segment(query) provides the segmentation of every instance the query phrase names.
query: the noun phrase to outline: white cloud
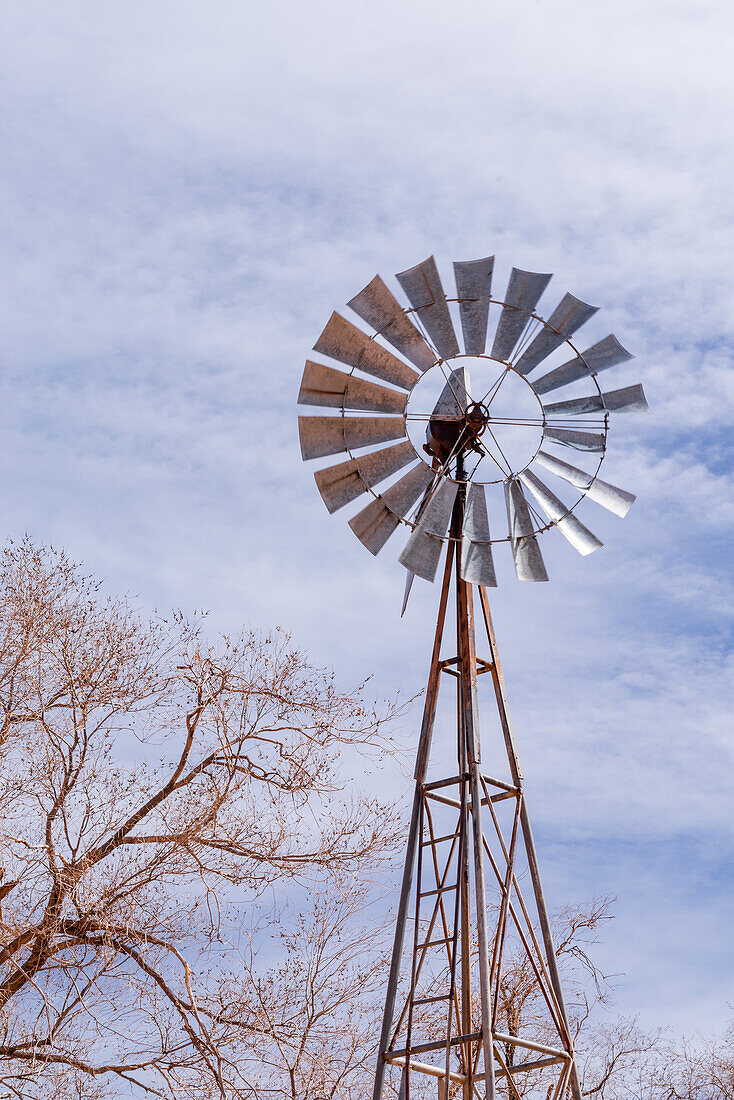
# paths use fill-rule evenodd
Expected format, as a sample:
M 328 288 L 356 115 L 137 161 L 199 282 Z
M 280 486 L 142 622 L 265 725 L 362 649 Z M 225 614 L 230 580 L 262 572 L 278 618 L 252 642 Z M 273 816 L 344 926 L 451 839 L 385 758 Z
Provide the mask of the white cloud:
M 452 4 L 220 3 L 51 4 L 31 1 L 3 13 L 5 181 L 2 280 L 3 515 L 6 534 L 59 542 L 118 587 L 138 591 L 149 604 L 213 607 L 215 623 L 282 623 L 349 680 L 374 670 L 379 692 L 420 688 L 428 661 L 436 591 L 417 584 L 408 619 L 397 620 L 402 584 L 393 547 L 372 562 L 339 517 L 327 517 L 297 451 L 294 402 L 302 363 L 324 321 L 378 271 L 388 276 L 435 251 L 447 275 L 450 259 L 497 252 L 499 287 L 513 265 L 557 272 L 546 296 L 551 307 L 566 289 L 604 307 L 588 326 L 589 342 L 612 330 L 639 358 L 614 373 L 619 385 L 643 379 L 655 415 L 618 420 L 603 475 L 640 495 L 625 523 L 589 505 L 582 516 L 608 545 L 583 561 L 560 539 L 547 539 L 552 585 L 518 586 L 504 554 L 495 605 L 534 812 L 552 862 L 553 893 L 606 892 L 605 876 L 614 877 L 624 929 L 636 917 L 654 927 L 677 896 L 681 919 L 665 942 L 680 954 L 700 922 L 686 900 L 691 867 L 666 863 L 660 845 L 699 844 L 730 830 L 728 711 L 731 676 L 731 459 L 727 434 L 734 398 L 729 352 L 734 321 L 727 259 L 732 249 L 731 22 L 726 5 L 710 2 Z M 625 1006 L 640 998 L 664 1020 L 670 998 L 699 1007 L 675 1021 L 691 1030 L 700 1024 L 700 966 L 716 969 L 715 957 L 689 959 L 654 1003 L 661 961 L 623 939 L 614 969 L 636 972 Z M 675 878 L 666 895 L 638 897 L 640 867 L 654 881 Z M 710 882 L 712 912 L 724 912 L 731 888 Z M 583 837 L 594 854 L 580 875 L 576 855 Z M 638 859 L 614 861 L 618 845 L 638 846 Z

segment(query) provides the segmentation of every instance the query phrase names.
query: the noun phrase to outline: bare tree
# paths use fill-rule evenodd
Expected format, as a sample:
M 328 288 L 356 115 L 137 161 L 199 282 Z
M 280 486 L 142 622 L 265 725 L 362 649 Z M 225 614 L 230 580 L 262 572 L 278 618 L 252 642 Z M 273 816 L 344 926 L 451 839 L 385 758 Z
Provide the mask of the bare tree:
M 295 915 L 284 909 L 277 926 L 281 949 L 275 964 L 263 969 L 253 948 L 245 959 L 243 998 L 259 1006 L 261 1025 L 258 1042 L 253 1043 L 245 1071 L 256 1095 L 294 1100 L 361 1100 L 371 1089 L 387 962 L 384 929 L 375 919 L 365 924 L 365 907 L 369 900 L 367 890 L 356 886 L 342 891 L 323 891 Z
M 125 600 L 109 599 L 65 557 L 26 543 L 5 548 L 0 558 L 0 806 L 4 817 L 0 898 L 0 1096 L 97 1098 L 129 1091 L 158 1097 L 252 1095 L 258 1083 L 242 1072 L 244 1051 L 263 1042 L 263 1000 L 242 998 L 240 929 L 256 912 L 257 903 L 277 881 L 303 882 L 308 875 L 349 876 L 387 856 L 395 839 L 392 813 L 375 799 L 342 794 L 336 764 L 344 746 L 365 750 L 384 747 L 383 725 L 397 713 L 392 706 L 380 714 L 365 703 L 363 690 L 340 692 L 330 674 L 313 667 L 282 632 L 223 637 L 211 644 L 180 616 L 148 621 Z M 296 936 L 310 936 L 304 924 L 285 941 L 293 961 Z M 317 919 L 339 921 L 326 905 Z

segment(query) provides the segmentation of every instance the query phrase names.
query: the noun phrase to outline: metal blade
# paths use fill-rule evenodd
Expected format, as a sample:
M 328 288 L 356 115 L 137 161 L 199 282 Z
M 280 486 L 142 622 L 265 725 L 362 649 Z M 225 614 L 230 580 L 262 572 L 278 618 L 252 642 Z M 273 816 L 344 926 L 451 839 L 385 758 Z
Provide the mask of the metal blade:
M 522 581 L 542 582 L 547 581 L 548 577 L 534 530 L 534 526 L 521 485 L 516 479 L 510 479 L 504 483 L 510 538 L 517 578 Z
M 605 435 L 601 433 L 592 433 L 566 429 L 546 427 L 543 434 L 543 439 L 552 442 L 567 446 L 577 450 L 597 453 L 605 451 Z
M 540 331 L 514 365 L 516 370 L 523 375 L 530 373 L 536 366 L 586 322 L 599 309 L 581 301 L 571 294 L 566 294 L 549 318 L 546 326 Z
M 400 417 L 299 417 L 298 421 L 302 458 L 306 460 L 403 438 L 406 434 L 404 418 Z
M 307 360 L 305 367 L 298 399 L 298 404 L 388 413 L 404 413 L 407 405 L 407 395 L 381 386 L 327 366 Z
M 338 314 L 334 312 L 314 346 L 314 350 L 406 390 L 412 389 L 420 375 L 375 341 L 371 339 L 360 329 L 353 325 Z
M 467 367 L 459 367 L 452 370 L 437 401 L 432 414 L 432 418 L 439 418 L 454 419 L 462 417 L 471 401 L 471 385 L 469 371 Z
M 579 415 L 587 413 L 611 411 L 622 412 L 649 411 L 642 385 L 638 384 L 613 391 L 567 401 L 543 405 L 545 413 L 552 416 L 559 415 Z
M 599 548 L 603 545 L 568 509 L 535 475 L 526 470 L 519 475 L 520 480 L 531 492 L 545 513 L 571 545 L 582 555 L 586 556 Z
M 434 257 L 430 257 L 419 265 L 397 274 L 396 277 L 416 311 L 419 319 L 426 329 L 441 357 L 445 359 L 459 354 L 459 348 Z
M 471 355 L 483 355 L 485 350 L 494 256 L 478 260 L 453 263 L 459 305 L 465 352 Z
M 347 461 L 314 473 L 317 486 L 326 506 L 330 513 L 334 512 L 367 491 L 369 487 L 373 486 L 417 459 L 417 455 L 411 443 L 408 441 Z
M 575 487 L 584 491 L 587 497 L 622 518 L 627 514 L 636 496 L 589 474 L 541 450 L 536 455 L 535 461 Z
M 443 539 L 448 528 L 458 487 L 456 482 L 444 477 L 438 483 L 398 560 L 406 569 L 428 581 L 433 581 L 443 545 Z
M 491 354 L 493 358 L 508 362 L 513 351 L 528 321 L 552 275 L 536 273 L 513 268 L 505 296 L 505 303 L 498 323 Z
M 485 486 L 471 483 L 468 488 L 465 508 L 461 543 L 460 574 L 465 581 L 485 587 L 496 587 L 497 583 L 492 554 L 485 491 Z
M 416 575 L 406 569 L 406 577 L 400 618 L 402 618 L 406 610 L 413 583 Z
M 372 554 L 376 555 L 399 524 L 401 517 L 405 517 L 412 506 L 433 479 L 433 473 L 425 463 L 421 462 L 417 466 L 358 513 L 349 521 L 349 525 L 357 537 Z
M 623 347 L 614 335 L 609 335 L 578 356 L 548 373 L 532 383 L 536 394 L 541 395 L 581 379 L 598 373 L 635 357 Z
M 348 303 L 355 313 L 374 328 L 423 373 L 436 363 L 436 356 L 421 334 L 406 315 L 398 302 L 378 274 L 358 295 Z

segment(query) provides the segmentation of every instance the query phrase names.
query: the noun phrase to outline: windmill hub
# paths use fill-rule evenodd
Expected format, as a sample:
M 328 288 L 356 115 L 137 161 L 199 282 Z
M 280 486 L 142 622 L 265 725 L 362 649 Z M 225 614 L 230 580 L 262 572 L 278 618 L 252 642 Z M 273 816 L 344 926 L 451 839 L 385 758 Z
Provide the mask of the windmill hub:
M 454 465 L 460 455 L 473 480 L 487 484 L 504 480 L 509 475 L 517 475 L 531 463 L 540 448 L 542 435 L 543 409 L 529 382 L 506 364 L 485 356 L 457 356 L 423 375 L 415 386 L 408 403 L 407 429 L 416 449 L 426 462 Z
M 475 438 L 478 438 L 484 431 L 491 418 L 488 407 L 482 402 L 474 402 L 467 407 L 464 418 L 466 430 Z

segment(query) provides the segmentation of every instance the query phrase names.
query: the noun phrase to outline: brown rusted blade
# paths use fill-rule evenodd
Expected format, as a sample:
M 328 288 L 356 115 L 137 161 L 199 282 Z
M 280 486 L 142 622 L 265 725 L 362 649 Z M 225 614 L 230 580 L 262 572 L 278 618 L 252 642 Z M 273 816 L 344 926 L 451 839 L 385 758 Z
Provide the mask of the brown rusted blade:
M 472 355 L 482 355 L 485 351 L 494 257 L 488 257 L 479 260 L 459 262 L 453 264 L 459 304 L 465 353 Z
M 444 476 L 438 483 L 398 560 L 406 569 L 428 581 L 433 581 L 451 516 L 458 486 L 456 482 Z
M 316 472 L 314 476 L 320 493 L 328 510 L 332 513 L 358 497 L 372 487 L 418 458 L 410 440 L 396 445 L 349 460 Z
M 298 398 L 298 404 L 388 413 L 404 413 L 407 405 L 407 395 L 318 363 L 307 361 L 305 366 Z
M 397 278 L 415 310 L 418 318 L 427 331 L 441 357 L 445 359 L 459 354 L 459 348 L 449 310 L 434 258 L 431 256 L 420 264 L 397 274 Z
M 357 537 L 372 554 L 376 555 L 419 497 L 427 488 L 434 476 L 431 469 L 422 462 L 370 503 L 349 521 L 349 525 Z
M 334 312 L 314 346 L 314 350 L 406 390 L 411 390 L 420 375 L 377 342 L 371 339 L 361 330 Z
M 552 274 L 534 273 L 513 267 L 505 296 L 505 301 L 495 335 L 491 354 L 493 358 L 508 362 L 515 347 L 538 301 L 551 278 Z
M 298 417 L 298 423 L 302 457 L 306 460 L 402 438 L 406 435 L 404 417 Z
M 406 315 L 400 305 L 379 275 L 348 303 L 354 312 L 370 325 L 423 373 L 436 363 L 436 356 L 423 337 Z

